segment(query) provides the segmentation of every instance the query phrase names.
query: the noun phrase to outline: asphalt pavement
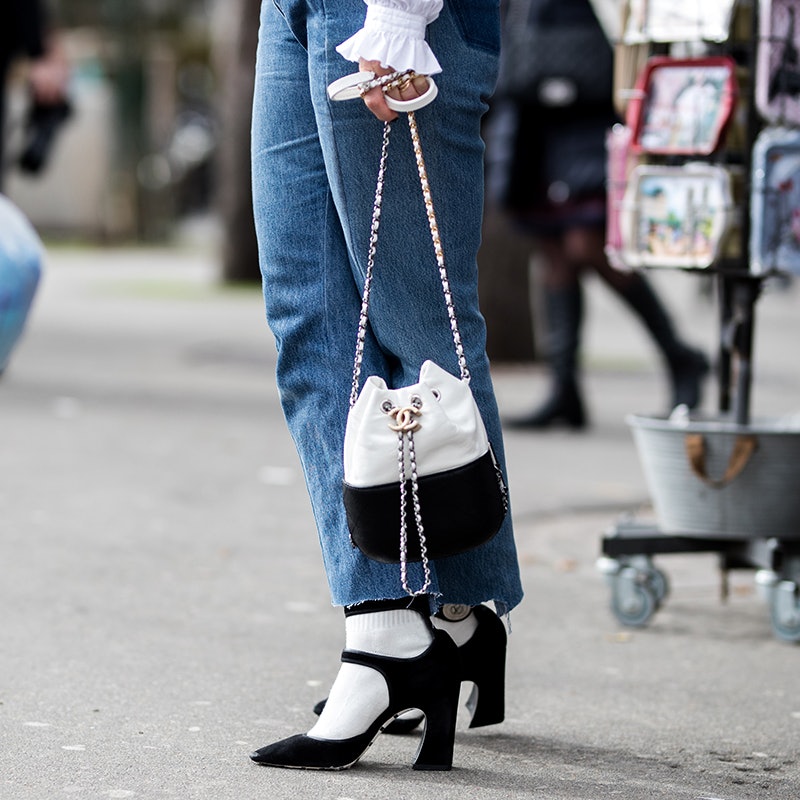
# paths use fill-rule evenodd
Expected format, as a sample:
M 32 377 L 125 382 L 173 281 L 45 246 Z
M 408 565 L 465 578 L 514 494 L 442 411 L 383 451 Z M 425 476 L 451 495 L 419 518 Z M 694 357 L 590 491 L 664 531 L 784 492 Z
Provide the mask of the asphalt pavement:
M 471 731 L 465 712 L 459 721 L 454 768 L 450 773 L 418 773 L 409 769 L 418 738 L 381 736 L 355 769 L 340 773 L 297 772 L 255 767 L 247 758 L 251 749 L 311 726 L 311 708 L 335 677 L 343 635 L 340 610 L 331 608 L 303 482 L 274 388 L 274 350 L 257 289 L 220 288 L 213 250 L 186 245 L 175 249 L 53 248 L 26 334 L 0 384 L 0 800 L 134 798 L 392 800 L 546 798 L 550 800 L 746 800 L 800 797 L 800 648 L 777 641 L 750 571 L 733 573 L 729 601 L 720 601 L 720 578 L 714 556 L 668 556 L 658 561 L 671 580 L 671 596 L 645 629 L 625 629 L 609 611 L 609 588 L 595 567 L 601 535 L 623 515 L 653 516 L 625 414 L 663 410 L 667 387 L 654 351 L 632 316 L 601 285 L 590 283 L 585 349 L 586 389 L 593 426 L 585 433 L 508 431 L 506 443 L 526 600 L 511 615 L 507 721 L 498 727 Z M 771 286 L 758 305 L 753 410 L 756 415 L 773 416 L 800 412 L 800 289 Z M 655 276 L 687 335 L 712 354 L 717 340 L 716 309 L 703 276 L 661 272 Z M 494 373 L 501 410 L 508 416 L 529 410 L 546 391 L 546 373 L 540 365 L 496 366 Z M 714 386 L 710 383 L 705 407 L 715 408 Z

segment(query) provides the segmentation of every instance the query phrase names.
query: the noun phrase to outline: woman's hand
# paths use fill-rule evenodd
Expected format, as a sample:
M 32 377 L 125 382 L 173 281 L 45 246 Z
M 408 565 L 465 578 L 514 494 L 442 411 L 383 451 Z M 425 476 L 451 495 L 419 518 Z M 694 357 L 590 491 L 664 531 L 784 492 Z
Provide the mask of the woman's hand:
M 398 113 L 388 107 L 381 87 L 375 87 L 367 92 L 363 98 L 366 105 L 379 120 L 386 121 L 392 121 L 398 117 Z M 408 101 L 421 96 L 428 88 L 428 80 L 423 76 L 416 76 L 397 88 L 390 89 L 387 93 L 392 99 Z M 377 77 L 396 71 L 390 68 L 382 67 L 380 61 L 370 61 L 359 59 L 359 71 L 373 72 Z
M 65 100 L 69 81 L 69 67 L 66 55 L 59 39 L 52 37 L 46 44 L 46 52 L 40 57 L 30 62 L 29 81 L 32 93 L 36 101 L 44 105 L 54 105 Z

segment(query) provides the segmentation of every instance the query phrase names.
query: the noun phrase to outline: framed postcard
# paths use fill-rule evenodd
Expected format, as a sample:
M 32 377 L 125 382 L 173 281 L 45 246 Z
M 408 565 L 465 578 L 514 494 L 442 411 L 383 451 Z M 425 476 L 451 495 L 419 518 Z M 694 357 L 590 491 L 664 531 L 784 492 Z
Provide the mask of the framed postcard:
M 733 207 L 730 172 L 721 167 L 698 163 L 689 163 L 679 167 L 648 165 L 640 165 L 634 169 L 625 195 L 621 217 L 621 227 L 624 262 L 632 267 L 670 267 L 686 269 L 705 269 L 713 265 L 720 253 L 733 217 Z
M 736 0 L 629 0 L 627 21 L 623 35 L 624 44 L 635 44 L 645 42 L 691 42 L 700 41 L 723 42 L 729 38 Z
M 633 132 L 633 146 L 640 152 L 656 154 L 709 155 L 721 146 L 724 134 L 734 113 L 738 92 L 734 61 L 727 56 L 701 58 L 679 59 L 660 57 L 649 60 L 639 79 L 636 92 L 628 107 L 628 119 Z
M 766 120 L 774 124 L 800 124 L 800 0 L 761 0 L 760 7 L 755 96 L 757 109 Z
M 759 135 L 753 149 L 753 163 L 751 211 L 750 268 L 755 275 L 779 271 L 800 275 L 800 129 L 767 128 Z

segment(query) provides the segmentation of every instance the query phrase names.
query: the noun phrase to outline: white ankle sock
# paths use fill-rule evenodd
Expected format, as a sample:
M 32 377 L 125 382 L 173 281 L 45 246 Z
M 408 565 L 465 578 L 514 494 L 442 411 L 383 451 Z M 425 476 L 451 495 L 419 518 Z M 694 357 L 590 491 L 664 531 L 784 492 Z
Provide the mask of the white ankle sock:
M 308 733 L 312 737 L 326 739 L 345 739 L 361 734 L 389 704 L 388 688 L 382 675 L 374 669 L 358 664 L 343 663 L 332 687 L 324 709 L 318 721 Z M 349 615 L 345 618 L 346 649 L 399 658 L 412 658 L 423 653 L 432 643 L 432 634 L 425 620 L 415 611 L 400 609 Z
M 345 618 L 346 649 L 399 658 L 412 658 L 418 656 L 428 648 L 433 640 L 427 621 L 417 612 L 404 609 L 377 612 L 351 615 Z
M 474 614 L 469 614 L 466 618 L 456 621 L 447 620 L 437 616 L 432 618 L 432 622 L 435 628 L 445 631 L 453 640 L 458 647 L 462 646 L 471 638 L 478 626 L 478 622 Z

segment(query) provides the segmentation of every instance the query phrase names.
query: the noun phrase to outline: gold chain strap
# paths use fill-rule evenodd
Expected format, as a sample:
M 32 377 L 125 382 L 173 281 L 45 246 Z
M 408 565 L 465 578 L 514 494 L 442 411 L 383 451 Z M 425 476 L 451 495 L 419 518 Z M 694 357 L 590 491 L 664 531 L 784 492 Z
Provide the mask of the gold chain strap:
M 461 379 L 469 382 L 470 376 L 455 311 L 455 307 L 445 264 L 443 248 L 434 209 L 415 112 L 408 112 L 408 120 L 416 162 L 432 240 L 460 372 Z M 371 222 L 367 264 L 358 329 L 350 398 L 350 406 L 355 405 L 358 395 L 368 320 L 369 303 L 373 278 L 386 170 L 391 122 L 385 122 L 384 127 L 379 168 Z
M 455 309 L 445 264 L 443 250 L 438 226 L 435 214 L 415 113 L 409 112 L 408 119 L 417 166 L 433 244 L 446 304 L 460 371 L 461 380 L 469 381 L 470 375 L 467 365 L 462 342 L 455 313 Z

